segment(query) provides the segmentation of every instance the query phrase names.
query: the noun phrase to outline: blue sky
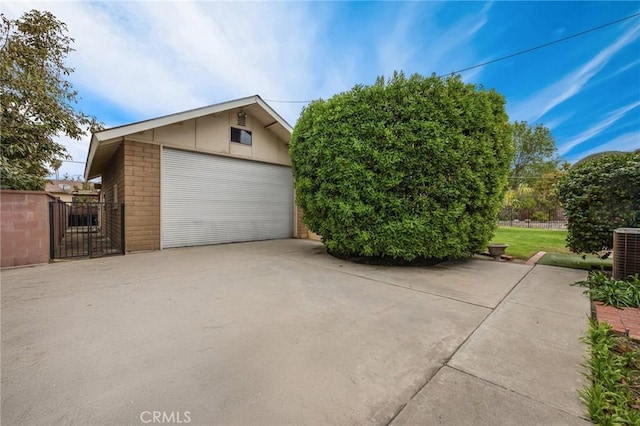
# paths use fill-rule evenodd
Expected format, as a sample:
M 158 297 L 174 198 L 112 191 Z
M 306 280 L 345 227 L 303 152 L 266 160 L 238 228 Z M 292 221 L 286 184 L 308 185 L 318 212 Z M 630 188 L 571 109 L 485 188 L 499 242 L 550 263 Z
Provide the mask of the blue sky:
M 640 12 L 639 2 L 254 2 L 250 3 L 169 1 L 119 2 L 3 2 L 3 13 L 14 19 L 31 8 L 50 11 L 67 24 L 76 50 L 67 61 L 76 70 L 70 80 L 81 96 L 79 108 L 110 127 L 255 94 L 267 100 L 305 100 L 326 98 L 359 84 L 372 84 L 377 76 L 402 70 L 406 73 L 445 74 L 564 37 Z M 552 130 L 560 155 L 572 163 L 588 154 L 608 150 L 640 149 L 640 16 L 549 47 L 462 73 L 464 80 L 497 90 L 505 96 L 510 119 L 544 124 Z M 267 101 L 294 126 L 304 104 Z M 79 142 L 62 139 L 75 161 L 85 162 L 89 138 Z M 60 174 L 81 175 L 85 166 L 80 163 L 65 163 Z

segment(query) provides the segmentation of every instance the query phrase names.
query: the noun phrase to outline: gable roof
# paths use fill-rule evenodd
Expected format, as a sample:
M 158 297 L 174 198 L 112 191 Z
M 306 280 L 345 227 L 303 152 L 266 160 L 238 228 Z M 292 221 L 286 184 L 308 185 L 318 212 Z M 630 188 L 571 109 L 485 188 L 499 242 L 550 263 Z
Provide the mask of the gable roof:
M 76 187 L 82 188 L 83 182 L 79 181 L 67 180 L 64 179 L 60 180 L 54 180 L 50 180 L 46 183 L 45 190 L 46 192 L 55 193 L 65 193 L 70 194 L 74 191 Z
M 256 105 L 260 107 L 262 120 L 269 121 L 265 126 L 281 138 L 288 141 L 293 130 L 291 126 L 270 106 L 258 95 L 251 96 L 176 113 L 138 122 L 102 130 L 92 134 L 84 175 L 86 181 L 98 176 L 103 172 L 96 165 L 96 157 L 102 157 L 103 163 L 105 156 L 111 157 L 119 145 L 113 142 L 120 142 L 121 138 L 128 135 L 193 119 L 234 109 Z

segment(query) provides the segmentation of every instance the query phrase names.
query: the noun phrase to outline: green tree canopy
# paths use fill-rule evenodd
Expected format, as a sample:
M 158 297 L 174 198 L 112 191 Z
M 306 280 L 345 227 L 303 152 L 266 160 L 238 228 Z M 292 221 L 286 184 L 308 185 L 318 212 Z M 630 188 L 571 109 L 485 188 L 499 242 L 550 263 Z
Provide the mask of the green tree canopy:
M 54 140 L 58 136 L 65 135 L 78 141 L 88 128 L 96 125 L 95 119 L 74 110 L 73 106 L 77 103 L 77 93 L 67 78 L 74 70 L 65 65 L 65 59 L 72 50 L 71 46 L 73 39 L 68 36 L 66 25 L 49 12 L 31 10 L 16 20 L 10 20 L 1 14 L 2 26 L 0 30 L 0 97 L 1 117 L 0 170 L 1 187 L 5 189 L 44 190 L 46 177 L 52 170 L 60 167 L 62 159 L 69 158 L 65 147 Z
M 526 121 L 515 121 L 512 125 L 513 139 L 516 153 L 511 166 L 510 180 L 509 184 L 511 188 L 515 189 L 521 184 L 525 183 L 529 186 L 534 186 L 534 181 L 542 175 L 552 173 L 557 170 L 559 161 L 556 155 L 556 148 L 555 141 L 549 129 L 540 124 L 531 127 Z
M 568 222 L 568 232 L 567 245 L 573 251 L 579 253 L 596 253 L 613 248 L 613 230 L 622 227 L 640 227 L 640 153 L 635 153 L 608 153 L 586 159 L 573 166 L 558 184 L 558 191 Z
M 290 149 L 298 203 L 304 211 L 304 221 L 311 230 L 321 235 L 326 246 L 331 253 L 341 256 L 383 257 L 406 261 L 466 256 L 484 249 L 494 230 L 513 153 L 511 131 L 501 95 L 463 82 L 458 75 L 443 79 L 434 76 L 427 78 L 416 74 L 407 79 L 402 73 L 396 73 L 387 82 L 381 76 L 373 86 L 357 86 L 328 100 L 314 101 L 303 110 L 293 132 Z

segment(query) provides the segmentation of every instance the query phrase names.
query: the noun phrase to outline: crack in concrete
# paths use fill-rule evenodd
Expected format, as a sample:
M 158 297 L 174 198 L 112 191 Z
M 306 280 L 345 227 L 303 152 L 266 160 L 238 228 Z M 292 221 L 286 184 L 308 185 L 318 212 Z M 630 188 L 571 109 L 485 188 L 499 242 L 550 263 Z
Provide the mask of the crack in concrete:
M 448 358 L 446 358 L 440 366 L 411 397 L 408 401 L 400 406 L 398 410 L 387 423 L 388 426 L 397 418 L 411 401 L 422 391 L 435 375 L 442 370 L 442 368 L 446 366 L 450 368 L 455 368 L 448 365 L 450 361 L 460 349 L 477 331 L 487 320 L 495 310 L 499 308 L 509 296 L 533 270 L 534 266 L 526 272 L 507 293 L 494 308 L 489 308 L 490 312 L 479 323 L 473 330 L 455 349 Z

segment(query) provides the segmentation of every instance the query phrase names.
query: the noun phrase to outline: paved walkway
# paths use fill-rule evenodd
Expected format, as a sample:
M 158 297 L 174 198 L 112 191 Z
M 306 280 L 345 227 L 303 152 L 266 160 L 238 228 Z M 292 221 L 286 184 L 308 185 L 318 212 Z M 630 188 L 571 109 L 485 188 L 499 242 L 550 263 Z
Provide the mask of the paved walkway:
M 584 385 L 580 367 L 585 350 L 579 339 L 587 327 L 588 301 L 572 283 L 586 278 L 584 271 L 475 259 L 444 263 L 433 267 L 397 268 L 353 264 L 328 256 L 321 244 L 299 239 L 262 242 L 176 249 L 2 271 L 2 424 L 19 425 L 62 424 L 143 425 L 153 410 L 184 420 L 188 411 L 191 425 L 407 424 L 540 425 L 585 423 L 576 391 Z
M 533 268 L 485 320 L 427 384 L 412 399 L 393 421 L 394 425 L 440 424 L 453 425 L 471 424 L 476 425 L 566 425 L 591 424 L 584 420 L 584 409 L 575 391 L 586 385 L 581 373 L 585 347 L 579 340 L 586 330 L 589 302 L 581 293 L 582 289 L 567 285 L 585 278 L 585 272 L 539 265 Z

